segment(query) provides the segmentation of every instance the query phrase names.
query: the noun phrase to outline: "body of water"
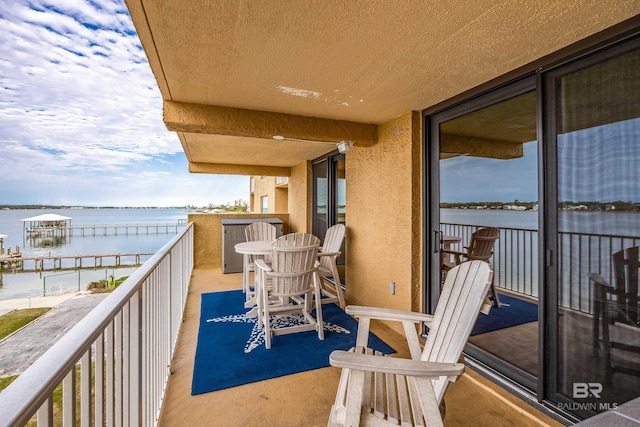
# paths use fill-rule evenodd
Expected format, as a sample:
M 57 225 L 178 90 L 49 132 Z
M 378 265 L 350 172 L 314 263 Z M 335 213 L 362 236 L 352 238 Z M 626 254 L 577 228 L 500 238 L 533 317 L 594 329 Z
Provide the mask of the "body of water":
M 538 229 L 538 212 L 530 211 L 494 210 L 454 209 L 440 209 L 441 223 L 460 224 L 482 226 L 489 226 L 501 228 L 509 228 Z
M 559 211 L 558 216 L 558 225 L 560 233 L 575 233 L 635 237 L 640 237 L 640 212 L 626 212 L 604 211 L 595 212 L 581 211 Z M 448 209 L 440 209 L 441 223 L 464 224 L 482 226 L 491 226 L 501 228 L 509 228 L 533 230 L 538 230 L 538 220 L 539 212 L 529 211 L 497 210 Z
M 588 272 L 597 272 L 612 283 L 611 254 L 620 250 L 640 244 L 640 212 L 590 211 L 558 211 L 559 247 L 556 253 L 558 257 L 559 279 L 558 287 L 560 302 L 563 306 L 590 313 L 591 307 L 592 285 L 588 279 Z M 495 269 L 495 279 L 498 286 L 535 297 L 539 294 L 539 279 L 538 212 L 524 211 L 441 209 L 441 223 L 446 224 L 454 224 L 480 226 L 494 226 L 501 229 L 501 236 L 494 248 L 493 264 Z M 463 235 L 461 243 L 453 249 L 462 250 L 461 246 L 466 245 L 474 227 L 443 226 L 446 234 Z
M 0 210 L 0 233 L 9 236 L 4 239 L 5 253 L 9 247 L 13 251 L 19 246 L 24 257 L 62 256 L 139 253 L 155 253 L 175 236 L 176 227 L 169 227 L 168 234 L 162 227 L 158 234 L 150 227 L 148 235 L 145 228 L 140 229 L 137 235 L 131 228 L 127 236 L 122 228 L 116 236 L 112 228 L 105 237 L 103 229 L 98 229 L 95 236 L 88 230 L 83 237 L 78 230 L 73 235 L 60 238 L 29 238 L 25 235 L 23 219 L 49 213 L 70 217 L 72 227 L 91 225 L 128 225 L 143 224 L 174 225 L 187 219 L 187 210 L 181 209 L 101 209 L 46 209 Z M 5 270 L 1 273 L 0 300 L 26 297 L 84 288 L 92 281 L 106 278 L 112 274 L 116 279 L 131 274 L 136 268 L 104 268 L 84 269 L 78 272 L 57 272 L 49 271 L 34 273 L 15 273 Z

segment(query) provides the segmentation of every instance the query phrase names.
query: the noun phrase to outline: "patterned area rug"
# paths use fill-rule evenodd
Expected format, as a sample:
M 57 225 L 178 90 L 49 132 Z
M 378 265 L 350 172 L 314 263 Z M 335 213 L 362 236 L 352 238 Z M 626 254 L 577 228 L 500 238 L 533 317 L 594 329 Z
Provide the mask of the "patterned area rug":
M 240 290 L 202 294 L 201 317 L 197 343 L 192 384 L 192 394 L 195 395 L 268 379 L 329 366 L 329 354 L 336 349 L 347 350 L 355 345 L 357 322 L 334 304 L 323 304 L 325 339 L 320 342 L 315 331 L 309 331 L 272 337 L 272 349 L 266 350 L 264 343 L 264 335 L 255 318 L 248 318 L 245 314 L 248 310 L 243 308 L 244 294 Z M 392 348 L 374 335 L 370 333 L 369 346 L 386 354 L 395 352 Z M 272 318 L 272 323 L 288 324 L 301 322 L 296 315 Z
M 499 294 L 499 299 L 501 304 L 501 308 L 492 307 L 488 315 L 480 314 L 472 331 L 471 336 L 494 331 L 531 322 L 538 321 L 538 305 L 521 299 L 505 295 Z

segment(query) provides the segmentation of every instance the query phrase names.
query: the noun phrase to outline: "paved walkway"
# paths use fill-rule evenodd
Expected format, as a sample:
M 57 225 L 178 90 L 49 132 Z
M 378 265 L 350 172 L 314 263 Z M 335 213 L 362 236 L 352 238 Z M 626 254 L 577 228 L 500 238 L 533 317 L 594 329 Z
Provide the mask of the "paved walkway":
M 0 300 L 0 315 L 2 315 L 18 309 L 36 308 L 45 307 L 54 307 L 72 298 L 76 297 L 77 293 L 73 292 L 47 296 L 37 296 L 25 298 L 6 300 Z
M 39 297 L 42 301 L 31 297 L 31 307 L 53 307 L 50 311 L 25 327 L 0 342 L 0 376 L 21 374 L 25 370 L 101 301 L 108 296 L 107 292 L 100 294 L 69 294 L 47 297 Z M 14 302 L 0 301 L 0 310 L 8 310 L 29 307 L 29 301 L 21 301 L 18 305 L 17 300 L 11 300 Z

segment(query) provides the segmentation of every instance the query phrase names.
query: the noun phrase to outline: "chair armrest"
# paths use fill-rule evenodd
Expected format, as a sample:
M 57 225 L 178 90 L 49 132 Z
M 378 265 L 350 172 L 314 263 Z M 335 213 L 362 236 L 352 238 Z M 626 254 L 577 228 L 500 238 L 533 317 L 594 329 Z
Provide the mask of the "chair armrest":
M 317 253 L 318 257 L 325 256 L 340 256 L 341 254 L 340 250 L 335 252 L 319 252 Z
M 433 319 L 433 315 L 408 311 L 375 307 L 358 306 L 350 305 L 345 308 L 345 312 L 350 315 L 357 317 L 366 317 L 380 320 L 407 321 L 418 323 L 423 322 L 427 324 L 431 323 Z
M 461 363 L 450 363 L 428 362 L 424 361 L 371 355 L 359 354 L 339 350 L 335 350 L 330 355 L 330 364 L 335 367 L 402 375 L 434 378 L 441 377 L 459 376 L 464 372 L 465 366 Z
M 442 249 L 441 252 L 454 255 L 461 256 L 466 256 L 466 253 L 464 252 L 459 251 L 451 249 Z
M 275 272 L 270 269 L 266 271 L 267 275 L 271 277 L 284 278 L 295 278 L 300 277 L 314 273 L 317 269 L 318 268 L 314 267 L 308 270 L 297 272 L 279 272 L 275 271 Z
M 272 270 L 266 263 L 263 259 L 256 259 L 254 263 L 256 267 L 267 272 L 271 272 Z
M 600 274 L 588 272 L 587 274 L 590 280 L 591 280 L 595 283 L 605 288 L 606 291 L 611 292 L 615 292 L 615 288 L 604 279 Z

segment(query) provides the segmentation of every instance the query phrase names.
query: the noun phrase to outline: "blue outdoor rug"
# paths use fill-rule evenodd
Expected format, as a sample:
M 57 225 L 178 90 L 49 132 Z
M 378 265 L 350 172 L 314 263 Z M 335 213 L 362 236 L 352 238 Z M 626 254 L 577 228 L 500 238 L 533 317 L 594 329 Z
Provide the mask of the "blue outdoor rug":
M 501 304 L 501 308 L 492 307 L 488 315 L 480 314 L 470 335 L 476 335 L 536 321 L 538 320 L 538 305 L 524 300 L 500 294 L 499 299 Z
M 264 333 L 258 328 L 256 318 L 247 318 L 245 314 L 248 310 L 243 307 L 244 295 L 241 290 L 202 294 L 200 325 L 196 350 L 192 386 L 192 395 L 205 393 L 268 379 L 329 366 L 329 356 L 332 351 L 338 349 L 347 350 L 355 345 L 357 322 L 334 304 L 323 304 L 323 318 L 325 326 L 325 340 L 319 341 L 316 331 L 309 331 L 272 337 L 272 349 L 266 350 L 264 343 Z M 372 333 L 369 339 L 369 346 L 386 354 L 396 352 Z

